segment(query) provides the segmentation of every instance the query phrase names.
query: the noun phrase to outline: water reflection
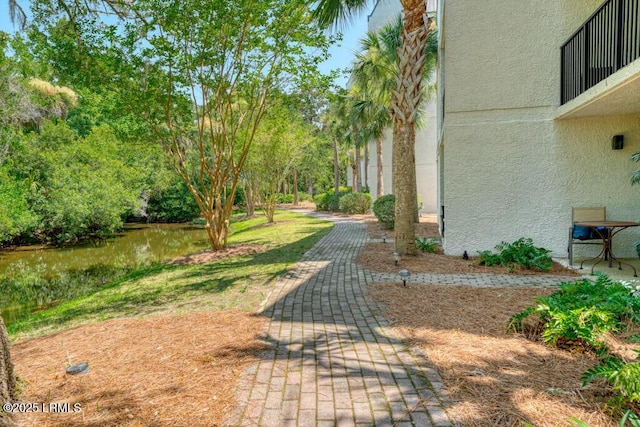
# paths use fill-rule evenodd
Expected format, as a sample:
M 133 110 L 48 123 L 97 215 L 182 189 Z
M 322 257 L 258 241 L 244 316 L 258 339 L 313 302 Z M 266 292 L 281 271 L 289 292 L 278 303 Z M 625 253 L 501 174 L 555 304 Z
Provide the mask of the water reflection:
M 126 231 L 110 239 L 88 241 L 80 245 L 63 248 L 53 248 L 42 246 L 20 246 L 12 250 L 0 251 L 0 274 L 5 273 L 12 264 L 19 262 L 23 263 L 30 267 L 43 266 L 48 270 L 64 271 L 74 269 L 83 269 L 97 264 L 110 265 L 132 265 L 151 262 L 162 261 L 202 249 L 207 246 L 207 237 L 203 227 L 194 226 L 189 224 L 131 224 L 126 226 Z
M 42 246 L 23 246 L 10 250 L 0 251 L 0 308 L 2 316 L 7 324 L 25 317 L 30 313 L 56 303 L 94 290 L 114 279 L 134 266 L 140 266 L 163 261 L 200 250 L 208 246 L 205 228 L 186 224 L 134 224 L 127 226 L 125 232 L 106 240 L 89 241 L 81 245 L 63 248 L 53 248 Z

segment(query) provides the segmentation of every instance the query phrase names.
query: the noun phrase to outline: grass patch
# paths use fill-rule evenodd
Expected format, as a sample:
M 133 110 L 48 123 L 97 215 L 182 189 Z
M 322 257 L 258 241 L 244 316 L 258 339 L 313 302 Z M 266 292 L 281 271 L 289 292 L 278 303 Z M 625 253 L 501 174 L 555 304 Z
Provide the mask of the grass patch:
M 287 211 L 278 211 L 275 223 L 267 225 L 264 217 L 245 219 L 232 223 L 233 234 L 229 238 L 229 244 L 251 243 L 265 245 L 268 249 L 261 253 L 222 259 L 208 264 L 196 265 L 180 265 L 156 264 L 135 270 L 103 286 L 100 290 L 65 302 L 8 325 L 8 333 L 15 339 L 29 337 L 86 323 L 114 318 L 147 315 L 152 313 L 197 310 L 222 310 L 232 308 L 250 311 L 255 310 L 268 292 L 271 281 L 288 270 L 298 259 L 332 228 L 333 224 L 327 221 Z

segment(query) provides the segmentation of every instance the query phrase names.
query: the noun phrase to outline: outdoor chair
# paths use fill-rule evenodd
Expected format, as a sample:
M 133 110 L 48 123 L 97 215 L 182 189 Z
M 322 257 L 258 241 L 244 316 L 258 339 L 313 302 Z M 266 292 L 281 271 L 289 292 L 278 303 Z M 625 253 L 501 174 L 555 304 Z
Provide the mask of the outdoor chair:
M 606 221 L 606 207 L 574 207 L 572 210 L 572 225 L 569 230 L 569 241 L 568 250 L 569 264 L 573 266 L 573 245 L 584 244 L 598 245 L 602 246 L 602 238 L 594 229 L 587 227 L 576 226 L 575 223 L 585 221 Z

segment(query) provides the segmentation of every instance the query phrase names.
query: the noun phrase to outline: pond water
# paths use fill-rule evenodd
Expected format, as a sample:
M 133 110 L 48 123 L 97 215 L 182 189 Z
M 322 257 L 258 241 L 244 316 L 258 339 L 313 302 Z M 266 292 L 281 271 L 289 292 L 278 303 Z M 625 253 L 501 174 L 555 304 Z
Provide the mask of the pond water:
M 116 266 L 137 265 L 163 261 L 200 250 L 207 247 L 208 241 L 204 227 L 187 224 L 127 224 L 123 233 L 105 240 L 93 240 L 73 247 L 55 248 L 43 246 L 20 246 L 10 250 L 0 251 L 0 275 L 15 275 L 26 269 L 36 269 L 46 275 L 52 272 L 61 272 L 84 269 L 99 265 Z M 36 302 L 8 306 L 2 308 L 2 317 L 9 322 L 39 308 Z

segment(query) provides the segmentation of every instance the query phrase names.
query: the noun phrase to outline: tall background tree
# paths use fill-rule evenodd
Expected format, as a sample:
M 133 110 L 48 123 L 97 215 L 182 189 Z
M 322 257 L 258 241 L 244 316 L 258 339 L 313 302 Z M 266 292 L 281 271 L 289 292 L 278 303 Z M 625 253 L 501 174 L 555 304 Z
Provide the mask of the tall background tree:
M 248 0 L 224 1 L 203 1 L 175 2 L 168 5 L 143 1 L 135 3 L 136 15 L 153 17 L 142 25 L 142 33 L 147 36 L 142 44 L 123 45 L 122 49 L 138 75 L 133 81 L 142 83 L 126 89 L 141 96 L 132 98 L 131 110 L 138 111 L 143 104 L 145 117 L 171 158 L 175 169 L 195 199 L 205 220 L 210 244 L 213 249 L 220 249 L 226 246 L 231 214 L 239 177 L 260 123 L 268 107 L 270 91 L 295 86 L 296 80 L 314 73 L 318 52 L 322 57 L 329 42 L 311 23 L 306 2 L 298 0 L 253 2 Z M 165 76 L 165 86 L 145 82 L 161 80 Z M 134 39 L 140 28 L 136 28 L 125 41 Z
M 397 83 L 393 93 L 391 108 L 393 115 L 393 164 L 403 166 L 393 168 L 394 191 L 396 196 L 395 225 L 395 250 L 402 255 L 412 255 L 416 254 L 414 215 L 416 208 L 415 142 L 415 122 L 422 96 L 422 89 L 425 59 L 425 50 L 430 32 L 434 29 L 431 17 L 427 16 L 426 0 L 401 0 L 403 11 L 403 23 L 401 35 L 401 46 L 398 52 L 398 72 Z M 347 2 L 340 0 L 319 0 L 314 11 L 314 16 L 324 27 L 342 25 L 364 10 L 369 4 L 369 0 L 354 0 Z

